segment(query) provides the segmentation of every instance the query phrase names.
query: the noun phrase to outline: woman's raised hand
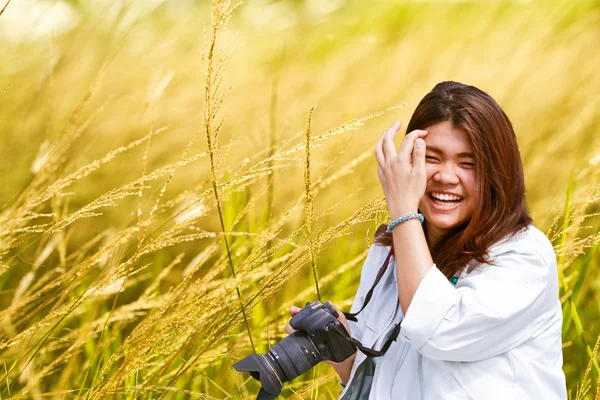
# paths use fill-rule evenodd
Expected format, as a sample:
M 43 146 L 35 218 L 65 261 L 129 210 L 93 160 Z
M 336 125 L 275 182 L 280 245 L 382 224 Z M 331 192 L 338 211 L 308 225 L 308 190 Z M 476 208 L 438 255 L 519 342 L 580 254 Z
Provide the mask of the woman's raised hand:
M 425 192 L 426 186 L 425 153 L 425 143 L 423 139 L 428 133 L 424 130 L 414 130 L 404 137 L 400 146 L 400 150 L 396 151 L 394 140 L 396 134 L 401 127 L 401 121 L 396 121 L 389 129 L 385 131 L 375 146 L 375 155 L 378 165 L 378 176 L 382 186 L 390 215 L 394 219 L 417 212 L 419 203 Z

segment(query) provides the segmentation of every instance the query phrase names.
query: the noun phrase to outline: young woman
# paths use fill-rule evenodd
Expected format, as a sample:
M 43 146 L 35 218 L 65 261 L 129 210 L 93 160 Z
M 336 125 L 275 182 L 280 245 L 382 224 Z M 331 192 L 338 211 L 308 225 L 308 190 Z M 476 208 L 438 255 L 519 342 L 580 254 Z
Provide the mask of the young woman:
M 358 312 L 383 265 L 388 265 L 375 288 L 372 297 L 356 322 L 347 321 L 341 313 L 340 320 L 351 334 L 366 346 L 379 349 L 400 322 L 400 332 L 383 357 L 369 358 L 359 351 L 342 363 L 333 364 L 344 387 L 341 399 L 413 400 L 460 399 L 567 399 L 565 379 L 562 369 L 561 313 L 555 255 L 551 243 L 531 222 L 526 206 L 523 170 L 515 135 L 509 119 L 493 99 L 478 88 L 454 82 L 441 82 L 423 98 L 415 110 L 398 151 L 393 141 L 401 125 L 398 121 L 380 137 L 375 149 L 379 176 L 392 222 L 380 228 L 363 266 L 360 285 L 352 309 Z M 289 312 L 294 315 L 300 308 L 292 307 Z

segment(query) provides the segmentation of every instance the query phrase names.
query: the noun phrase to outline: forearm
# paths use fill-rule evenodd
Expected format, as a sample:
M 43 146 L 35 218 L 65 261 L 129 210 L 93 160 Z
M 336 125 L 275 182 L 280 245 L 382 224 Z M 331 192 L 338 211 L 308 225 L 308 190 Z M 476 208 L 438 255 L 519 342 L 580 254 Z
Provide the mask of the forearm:
M 404 315 L 405 315 L 416 291 L 422 280 L 432 266 L 433 262 L 421 224 L 418 219 L 412 219 L 401 223 L 393 228 L 393 233 L 394 255 L 396 262 L 397 283 L 400 305 Z
M 326 361 L 327 364 L 331 365 L 340 377 L 341 380 L 344 385 L 348 382 L 352 368 L 356 356 L 355 352 L 354 354 L 345 360 L 340 363 L 330 362 Z

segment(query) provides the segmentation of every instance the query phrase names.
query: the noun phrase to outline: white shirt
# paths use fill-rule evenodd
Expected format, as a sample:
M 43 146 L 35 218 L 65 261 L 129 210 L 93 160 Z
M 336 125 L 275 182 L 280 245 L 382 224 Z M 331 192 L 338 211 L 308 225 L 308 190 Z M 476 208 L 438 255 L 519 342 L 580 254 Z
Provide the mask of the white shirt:
M 404 318 L 398 302 L 395 261 L 393 257 L 370 302 L 358 317 L 358 323 L 349 322 L 352 335 L 368 347 L 380 348 L 395 324 L 403 319 L 399 336 L 384 356 L 375 359 L 376 366 L 369 397 L 376 400 L 501 399 L 528 399 L 567 400 L 565 378 L 562 368 L 562 312 L 559 298 L 556 259 L 552 245 L 542 232 L 531 225 L 511 238 L 502 240 L 490 248 L 488 255 L 496 265 L 479 264 L 471 273 L 462 272 L 455 287 L 434 265 L 420 283 Z M 364 298 L 389 251 L 389 247 L 372 245 L 363 266 L 360 285 L 352 309 L 354 313 L 362 306 Z M 354 371 L 366 358 L 359 350 L 341 398 L 352 384 Z

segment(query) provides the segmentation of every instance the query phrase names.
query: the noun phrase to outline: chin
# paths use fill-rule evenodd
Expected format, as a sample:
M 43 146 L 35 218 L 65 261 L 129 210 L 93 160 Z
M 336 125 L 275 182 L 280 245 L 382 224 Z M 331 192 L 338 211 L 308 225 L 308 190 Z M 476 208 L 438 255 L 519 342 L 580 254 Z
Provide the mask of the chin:
M 464 221 L 462 221 L 454 219 L 446 219 L 434 218 L 432 219 L 427 219 L 427 222 L 431 225 L 439 229 L 448 230 L 453 229 L 458 227 L 464 223 Z
M 429 225 L 439 230 L 443 230 L 448 231 L 461 226 L 468 222 L 470 218 L 459 208 L 449 212 L 432 209 L 426 202 L 420 204 L 419 210 L 423 214 L 425 219 Z
M 470 220 L 459 215 L 440 215 L 439 213 L 431 212 L 428 209 L 424 208 L 421 212 L 429 225 L 434 227 L 439 230 L 451 230 L 461 226 L 466 223 Z
M 435 226 L 437 229 L 450 231 L 451 230 L 455 228 L 457 228 L 463 224 L 462 222 L 446 223 L 439 223 L 436 221 L 428 221 L 431 226 Z

